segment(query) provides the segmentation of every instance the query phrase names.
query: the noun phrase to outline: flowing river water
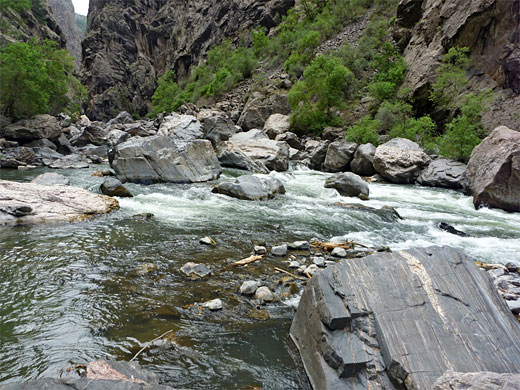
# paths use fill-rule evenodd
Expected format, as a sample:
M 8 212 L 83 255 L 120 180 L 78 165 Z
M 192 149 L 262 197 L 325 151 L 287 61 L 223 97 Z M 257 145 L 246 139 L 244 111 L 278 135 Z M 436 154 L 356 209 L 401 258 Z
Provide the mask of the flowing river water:
M 121 210 L 81 223 L 0 228 L 0 384 L 19 382 L 41 377 L 67 377 L 67 367 L 100 359 L 128 360 L 148 341 L 169 330 L 174 330 L 167 339 L 153 344 L 136 359 L 159 376 L 161 382 L 178 388 L 281 389 L 309 389 L 288 334 L 298 292 L 275 275 L 274 266 L 287 267 L 283 259 L 273 259 L 242 269 L 231 269 L 230 262 L 250 256 L 254 244 L 272 245 L 287 241 L 317 239 L 324 240 L 340 236 L 367 245 L 388 246 L 393 249 L 439 245 L 449 245 L 460 249 L 477 261 L 520 264 L 520 215 L 485 209 L 475 210 L 470 197 L 454 191 L 402 185 L 370 184 L 370 200 L 362 204 L 373 207 L 393 206 L 404 219 L 388 223 L 371 213 L 334 206 L 335 202 L 362 203 L 358 199 L 341 197 L 335 190 L 322 188 L 327 174 L 297 168 L 288 173 L 271 173 L 284 182 L 288 194 L 263 202 L 248 202 L 210 193 L 214 183 L 187 185 L 158 184 L 149 186 L 126 185 L 137 196 L 120 200 Z M 283 303 L 268 305 L 269 319 L 244 299 L 236 292 L 242 281 L 252 278 L 266 281 L 282 298 Z M 95 169 L 59 172 L 70 178 L 71 184 L 96 191 L 103 179 L 90 176 Z M 205 263 L 213 269 L 213 276 L 203 280 L 189 280 L 177 271 L 187 261 Z M 0 170 L 0 179 L 28 181 L 44 170 L 24 172 Z M 202 311 L 191 304 L 221 297 L 225 309 L 217 313 Z M 436 227 L 442 220 L 467 233 L 471 237 L 458 237 Z M 216 247 L 201 246 L 198 239 L 209 235 L 219 243 Z M 153 212 L 153 220 L 135 220 L 132 215 Z M 227 170 L 220 180 L 232 180 L 239 172 Z

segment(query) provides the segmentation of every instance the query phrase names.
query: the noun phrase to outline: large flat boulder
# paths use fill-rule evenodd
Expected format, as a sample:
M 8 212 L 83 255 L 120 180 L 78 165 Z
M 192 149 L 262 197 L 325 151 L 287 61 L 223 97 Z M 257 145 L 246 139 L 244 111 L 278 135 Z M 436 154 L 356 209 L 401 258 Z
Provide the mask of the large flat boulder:
M 520 211 L 520 132 L 502 126 L 497 128 L 473 150 L 466 172 L 469 187 L 473 195 L 473 201 L 476 208 L 483 206 L 502 209 L 507 211 L 516 212 Z
M 116 146 L 110 155 L 111 165 L 120 180 L 146 184 L 162 182 L 185 183 L 204 182 L 218 178 L 221 172 L 221 167 L 210 142 L 206 140 L 195 140 L 188 142 L 175 142 L 168 137 L 158 135 L 144 138 L 135 137 Z
M 164 118 L 157 134 L 168 137 L 176 141 L 188 141 L 203 137 L 202 125 L 197 119 L 196 117 L 189 115 L 183 115 L 176 113 L 172 113 Z
M 443 158 L 439 158 L 428 165 L 428 167 L 423 170 L 417 180 L 419 184 L 427 186 L 448 188 L 455 189 L 464 189 L 466 186 L 465 171 L 466 173 L 466 165 L 463 163 Z
M 276 194 L 285 194 L 285 188 L 280 180 L 268 177 L 262 177 L 245 175 L 239 177 L 233 182 L 225 182 L 218 185 L 211 191 L 214 193 L 223 194 L 232 197 L 244 200 L 265 200 L 274 198 Z
M 299 350 L 305 368 L 314 389 L 406 389 L 430 390 L 438 378 L 448 370 L 465 372 L 486 371 L 501 373 L 520 373 L 520 326 L 496 290 L 489 275 L 477 267 L 469 258 L 452 248 L 433 247 L 388 253 L 376 253 L 360 259 L 345 260 L 320 272 L 312 278 L 305 289 L 289 333 Z
M 43 115 L 38 115 L 31 119 L 25 119 L 6 126 L 0 126 L 0 138 L 4 138 L 8 140 L 12 140 L 20 142 L 30 142 L 34 140 L 45 139 L 55 140 L 59 138 L 63 131 L 63 130 L 58 121 L 55 117 L 45 114 Z
M 413 183 L 422 171 L 431 161 L 430 157 L 423 151 L 417 143 L 403 138 L 395 138 L 376 148 L 373 164 L 377 172 L 394 183 Z
M 50 222 L 58 222 L 79 221 L 94 215 L 105 214 L 118 209 L 119 205 L 116 200 L 107 196 L 94 194 L 80 188 L 61 185 L 42 185 L 31 183 L 22 183 L 0 180 L 0 225 L 11 225 Z

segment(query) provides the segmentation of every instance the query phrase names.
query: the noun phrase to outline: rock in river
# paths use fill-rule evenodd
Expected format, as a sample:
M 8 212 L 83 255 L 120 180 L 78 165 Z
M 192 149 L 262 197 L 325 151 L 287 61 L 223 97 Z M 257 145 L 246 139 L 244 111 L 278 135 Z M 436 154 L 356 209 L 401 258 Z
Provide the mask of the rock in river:
M 267 177 L 261 177 L 249 175 L 239 176 L 234 182 L 226 182 L 219 184 L 213 188 L 212 192 L 214 193 L 223 194 L 232 197 L 245 200 L 265 200 L 273 198 L 277 193 L 281 194 L 285 194 L 285 188 L 280 180 Z
M 423 170 L 417 180 L 419 184 L 427 186 L 440 187 L 456 189 L 462 189 L 466 187 L 465 183 L 466 179 L 465 180 L 466 165 L 462 163 L 448 159 L 440 158 L 430 163 L 427 168 Z
M 107 177 L 104 181 L 100 187 L 101 192 L 106 195 L 110 196 L 125 197 L 133 197 L 129 190 L 125 187 L 123 185 L 119 180 L 113 177 Z
M 45 185 L 49 186 L 56 185 L 69 185 L 70 183 L 69 179 L 66 177 L 62 175 L 52 172 L 48 172 L 38 176 L 34 179 L 30 183 L 41 185 Z
M 310 381 L 315 389 L 432 389 L 434 384 L 448 369 L 465 372 L 478 371 L 492 371 L 500 373 L 520 372 L 520 326 L 496 290 L 489 275 L 480 269 L 466 256 L 451 248 L 432 247 L 398 252 L 372 254 L 362 259 L 342 260 L 336 265 L 326 268 L 311 279 L 302 296 L 290 333 L 298 348 Z
M 359 176 L 353 173 L 348 172 L 346 173 L 342 173 L 336 174 L 328 178 L 325 182 L 324 187 L 327 188 L 333 188 L 337 190 L 341 196 L 353 197 L 356 196 L 363 200 L 368 199 L 369 195 L 369 187 L 368 183 Z
M 49 186 L 30 183 L 22 183 L 0 180 L 0 225 L 10 225 L 49 222 L 63 222 L 80 220 L 98 214 L 108 213 L 119 208 L 117 200 L 106 196 L 93 194 L 81 188 L 66 186 Z
M 204 264 L 202 264 L 191 262 L 187 262 L 189 263 L 184 264 L 180 269 L 181 272 L 187 276 L 192 277 L 204 278 L 205 277 L 210 275 L 211 273 L 211 269 Z
M 135 137 L 116 146 L 114 152 L 111 156 L 111 166 L 115 170 L 117 177 L 123 181 L 127 181 L 147 184 L 161 182 L 184 183 L 204 182 L 218 178 L 221 172 L 221 167 L 210 142 L 206 140 L 196 140 L 188 142 L 175 142 L 164 136 L 151 136 L 146 138 Z
M 472 194 L 475 207 L 487 206 L 493 208 L 499 208 L 510 212 L 520 211 L 520 133 L 503 126 L 497 128 L 473 150 L 466 173 Z

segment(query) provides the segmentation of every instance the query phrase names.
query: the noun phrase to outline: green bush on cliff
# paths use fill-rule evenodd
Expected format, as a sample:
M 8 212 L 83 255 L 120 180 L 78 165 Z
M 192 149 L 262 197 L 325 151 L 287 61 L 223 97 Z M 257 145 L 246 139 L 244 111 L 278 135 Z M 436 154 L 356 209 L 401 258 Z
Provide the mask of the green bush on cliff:
M 0 109 L 1 114 L 10 118 L 19 119 L 42 113 L 56 114 L 63 110 L 75 111 L 80 109 L 80 105 L 86 97 L 86 89 L 71 75 L 74 67 L 73 59 L 66 50 L 59 49 L 57 43 L 47 40 L 41 43 L 34 39 L 26 43 L 16 43 L 10 44 L 0 49 Z
M 355 124 L 347 129 L 346 135 L 346 139 L 351 142 L 355 142 L 359 144 L 371 143 L 376 146 L 379 145 L 379 138 L 378 131 L 381 126 L 380 121 L 376 119 L 372 119 L 369 115 L 362 118 Z
M 20 12 L 20 11 L 30 9 L 33 3 L 33 1 L 31 0 L 0 0 L 0 11 L 3 11 L 9 8 L 15 11 Z

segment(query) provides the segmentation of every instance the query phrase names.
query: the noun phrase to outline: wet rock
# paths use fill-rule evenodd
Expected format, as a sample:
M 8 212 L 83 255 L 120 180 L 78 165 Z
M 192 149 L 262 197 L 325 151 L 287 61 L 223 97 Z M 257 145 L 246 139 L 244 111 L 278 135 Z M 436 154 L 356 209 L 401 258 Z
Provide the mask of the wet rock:
M 281 256 L 286 256 L 288 251 L 288 247 L 286 244 L 282 244 L 284 245 L 274 246 L 271 249 L 271 254 L 274 256 L 278 256 L 283 257 Z
M 274 140 L 278 136 L 289 131 L 290 127 L 290 116 L 281 114 L 272 114 L 267 120 L 264 125 L 263 130 L 267 135 L 270 139 Z
M 210 140 L 214 147 L 225 141 L 229 140 L 229 138 L 238 132 L 238 130 L 233 121 L 223 112 L 215 110 L 209 110 L 205 109 L 200 111 L 197 115 L 197 118 L 202 125 L 203 134 L 206 139 Z
M 216 245 L 216 241 L 210 237 L 206 236 L 208 237 L 204 237 L 199 240 L 199 243 L 210 246 L 214 246 Z
M 343 258 L 347 257 L 347 252 L 344 248 L 338 247 L 336 248 L 334 248 L 332 252 L 331 251 L 332 256 Z
M 386 222 L 394 222 L 402 218 L 394 208 L 387 206 L 378 209 L 366 206 L 359 204 L 354 204 L 342 203 L 338 202 L 333 205 L 347 209 L 371 213 L 379 217 Z
M 85 219 L 94 215 L 108 213 L 119 208 L 118 202 L 114 198 L 93 194 L 80 188 L 65 186 L 48 186 L 29 183 L 20 183 L 0 180 L 0 192 L 3 196 L 0 200 L 0 225 L 23 224 L 49 222 L 65 222 Z
M 104 181 L 100 187 L 101 192 L 105 195 L 109 196 L 126 197 L 133 197 L 129 190 L 125 187 L 123 185 L 119 180 L 114 177 L 107 177 Z
M 310 245 L 308 241 L 296 241 L 288 244 L 288 249 L 293 250 L 295 250 L 306 251 L 310 249 Z
M 328 172 L 342 172 L 348 169 L 353 158 L 354 154 L 358 147 L 358 144 L 351 142 L 337 141 L 330 143 L 329 148 L 328 146 L 326 157 L 323 165 L 323 169 Z
M 323 165 L 325 161 L 329 145 L 329 141 L 324 141 L 319 143 L 319 145 L 313 149 L 310 153 L 309 157 L 310 161 L 309 167 L 312 169 L 321 171 L 323 169 Z
M 160 182 L 187 183 L 202 182 L 217 179 L 221 172 L 221 168 L 210 142 L 206 140 L 197 140 L 185 143 L 174 143 L 170 138 L 162 136 L 152 136 L 147 138 L 136 137 L 116 146 L 110 163 L 116 174 L 123 181 L 127 181 L 147 184 Z
M 194 277 L 203 278 L 210 275 L 211 273 L 211 269 L 204 264 L 201 264 L 192 262 L 188 262 L 181 267 L 180 270 L 182 273 L 189 277 Z
M 317 266 L 320 267 L 324 267 L 325 265 L 325 258 L 320 256 L 317 256 L 312 258 L 312 263 Z
M 369 187 L 368 183 L 359 176 L 353 173 L 348 172 L 346 173 L 342 173 L 336 174 L 326 179 L 324 187 L 327 188 L 333 188 L 337 190 L 341 196 L 353 197 L 356 196 L 363 200 L 368 199 L 369 195 Z
M 102 127 L 94 125 L 86 126 L 81 133 L 71 138 L 70 141 L 71 144 L 76 147 L 82 147 L 90 144 L 94 145 L 99 146 L 103 145 L 105 137 L 107 136 L 107 133 Z
M 520 211 L 520 198 L 519 194 L 520 184 L 520 133 L 503 126 L 497 128 L 474 149 L 467 167 L 466 175 L 473 197 L 473 202 L 476 208 L 484 206 L 492 208 L 499 208 L 511 212 Z
M 31 183 L 41 185 L 45 185 L 49 186 L 56 185 L 69 185 L 70 183 L 69 179 L 66 177 L 62 175 L 53 172 L 50 172 L 39 175 L 31 181 Z
M 430 157 L 420 148 L 418 144 L 407 139 L 399 138 L 395 138 L 377 148 L 374 157 L 374 167 L 380 174 L 394 183 L 413 183 L 422 171 L 431 161 Z
M 88 168 L 90 163 L 88 159 L 82 155 L 76 154 L 72 154 L 53 161 L 51 160 L 43 160 L 44 164 L 53 169 L 79 169 Z
M 195 116 L 188 115 L 184 115 L 173 113 L 165 117 L 158 131 L 157 135 L 167 137 L 174 141 L 188 141 L 203 138 L 204 134 L 202 130 L 202 126 Z
M 430 163 L 427 168 L 423 170 L 417 179 L 417 182 L 422 185 L 435 187 L 439 187 L 455 189 L 464 189 L 466 186 L 466 180 L 465 175 L 466 169 L 466 165 L 462 163 L 448 159 L 440 158 Z
M 434 247 L 389 253 L 372 254 L 361 259 L 342 260 L 317 274 L 307 283 L 289 333 L 298 348 L 312 386 L 317 389 L 362 388 L 398 389 L 403 388 L 431 389 L 436 380 L 448 369 L 469 371 L 490 370 L 501 372 L 519 372 L 520 363 L 516 357 L 520 355 L 520 340 L 517 336 L 518 324 L 495 289 L 488 275 L 478 269 L 470 259 L 454 249 Z
M 221 300 L 217 298 L 206 302 L 202 304 L 202 306 L 212 311 L 216 311 L 224 309 L 223 308 L 223 304 Z
M 249 280 L 243 282 L 239 290 L 240 294 L 245 295 L 253 295 L 260 286 L 260 283 L 257 281 Z
M 485 371 L 477 372 L 456 372 L 448 370 L 436 381 L 433 387 L 433 390 L 481 390 L 520 390 L 520 374 L 500 373 Z
M 55 117 L 46 114 L 44 115 L 38 115 L 31 119 L 24 119 L 9 125 L 0 127 L 0 138 L 4 138 L 7 140 L 16 141 L 22 143 L 30 142 L 34 140 L 44 139 L 55 140 L 62 134 L 63 129 L 60 125 Z
M 452 234 L 454 234 L 463 237 L 468 237 L 468 234 L 459 230 L 448 224 L 443 222 L 442 222 L 438 225 L 439 227 L 439 228 Z
M 146 221 L 150 220 L 154 218 L 154 214 L 150 213 L 140 213 L 142 214 L 137 214 L 132 216 L 132 219 L 140 221 Z
M 263 300 L 263 301 L 267 302 L 271 302 L 275 299 L 273 294 L 268 287 L 264 286 L 262 286 L 257 289 L 254 295 L 254 298 Z
M 301 143 L 298 136 L 295 134 L 291 132 L 287 132 L 278 135 L 275 137 L 275 141 L 284 142 L 286 142 L 290 147 L 290 148 L 294 149 L 298 152 L 297 153 L 303 150 L 304 150 L 304 146 Z
M 261 177 L 249 175 L 239 176 L 234 182 L 226 182 L 219 184 L 213 188 L 212 192 L 225 195 L 239 199 L 252 201 L 265 200 L 274 198 L 276 194 L 285 194 L 285 189 L 280 180 L 267 177 Z
M 254 249 L 254 253 L 257 255 L 263 255 L 267 253 L 267 250 L 265 246 L 255 246 Z

